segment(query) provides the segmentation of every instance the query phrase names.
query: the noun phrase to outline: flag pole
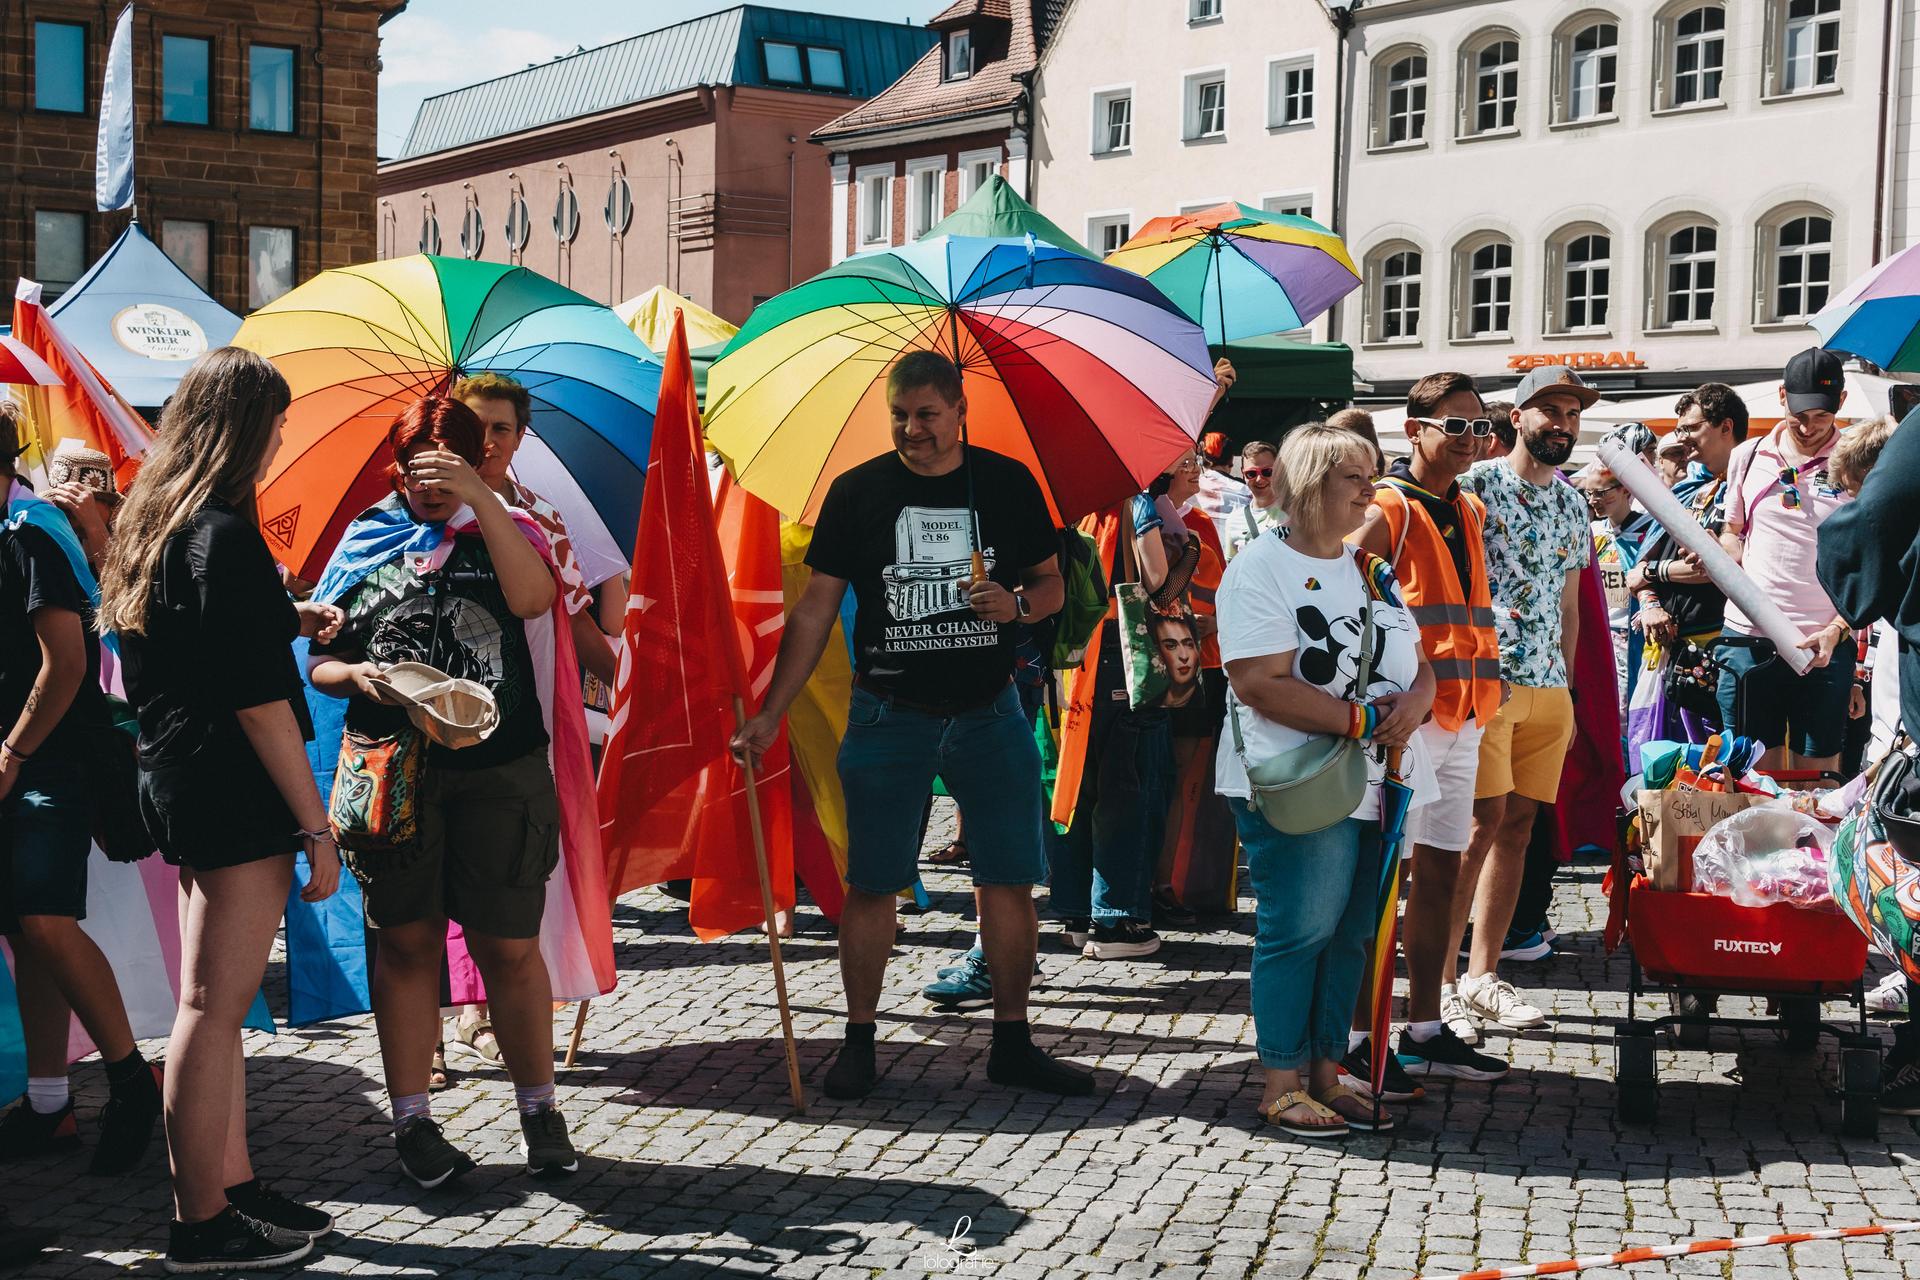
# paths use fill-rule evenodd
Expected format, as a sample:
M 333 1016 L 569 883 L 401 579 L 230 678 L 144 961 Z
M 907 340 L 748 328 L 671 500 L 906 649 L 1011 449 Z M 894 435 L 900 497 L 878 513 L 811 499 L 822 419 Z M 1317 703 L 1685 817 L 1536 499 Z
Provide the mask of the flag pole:
M 757 771 L 751 757 L 742 755 L 741 765 L 745 786 L 751 837 L 763 907 L 777 1002 L 780 1014 L 791 1093 L 796 1111 L 805 1114 L 806 1106 L 787 990 L 758 793 Z M 744 729 L 747 719 L 743 698 L 735 692 L 733 702 L 736 730 Z

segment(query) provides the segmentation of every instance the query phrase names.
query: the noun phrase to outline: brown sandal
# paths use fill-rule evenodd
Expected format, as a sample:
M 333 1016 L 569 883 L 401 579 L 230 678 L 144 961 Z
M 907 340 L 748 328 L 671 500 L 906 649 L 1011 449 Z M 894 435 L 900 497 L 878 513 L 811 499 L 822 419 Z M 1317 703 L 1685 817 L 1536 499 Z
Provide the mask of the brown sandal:
M 1345 1117 L 1311 1097 L 1304 1090 L 1294 1090 L 1281 1094 L 1272 1105 L 1259 1111 L 1265 1122 L 1291 1135 L 1311 1139 L 1345 1137 L 1350 1130 Z M 1319 1120 L 1338 1120 L 1338 1124 L 1308 1124 L 1282 1118 L 1282 1113 L 1302 1105 Z
M 430 1068 L 428 1086 L 430 1092 L 442 1091 L 449 1087 L 449 1078 L 446 1065 L 443 1045 L 437 1045 L 435 1050 Z
M 966 841 L 962 839 L 955 839 L 941 849 L 929 855 L 926 860 L 930 865 L 941 866 L 964 866 L 969 864 L 969 856 Z
M 1383 1108 L 1379 1109 L 1376 1122 L 1375 1100 L 1370 1094 L 1362 1092 L 1342 1083 L 1337 1083 L 1321 1094 L 1317 1101 L 1344 1119 L 1351 1130 L 1362 1132 L 1382 1133 L 1391 1132 L 1396 1126 L 1396 1119 Z M 1344 1102 L 1350 1104 L 1345 1107 L 1338 1105 Z

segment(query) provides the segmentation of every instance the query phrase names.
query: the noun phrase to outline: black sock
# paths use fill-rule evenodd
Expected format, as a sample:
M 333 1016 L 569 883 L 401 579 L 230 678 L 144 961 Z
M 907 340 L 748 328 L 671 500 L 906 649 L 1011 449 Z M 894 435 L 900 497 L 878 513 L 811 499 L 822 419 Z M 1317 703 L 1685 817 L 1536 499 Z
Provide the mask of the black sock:
M 845 1037 L 848 1044 L 870 1047 L 875 1043 L 877 1024 L 873 1022 L 860 1023 L 849 1020 L 846 1024 Z
M 1031 1045 L 1030 1027 L 1026 1019 L 1001 1021 L 996 1020 L 993 1024 L 993 1047 L 997 1049 L 1015 1049 Z
M 126 1057 L 116 1062 L 107 1063 L 105 1067 L 107 1078 L 111 1089 L 119 1090 L 139 1083 L 143 1076 L 151 1083 L 150 1066 L 136 1046 Z
M 226 1193 L 231 1201 L 233 1193 L 250 1191 L 259 1185 L 257 1177 L 226 1188 Z

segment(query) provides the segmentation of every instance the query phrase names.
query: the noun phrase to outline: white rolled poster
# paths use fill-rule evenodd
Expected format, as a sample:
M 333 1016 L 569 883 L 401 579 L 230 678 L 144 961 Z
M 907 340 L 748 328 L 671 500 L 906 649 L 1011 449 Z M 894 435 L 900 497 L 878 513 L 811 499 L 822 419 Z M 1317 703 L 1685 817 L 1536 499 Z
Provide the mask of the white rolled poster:
M 1711 581 L 1755 624 L 1763 637 L 1773 643 L 1779 656 L 1799 675 L 1811 668 L 1813 653 L 1798 647 L 1806 637 L 1769 598 L 1721 546 L 1717 538 L 1705 530 L 1645 462 L 1618 441 L 1603 440 L 1598 448 L 1599 459 L 1678 543 L 1698 556 Z

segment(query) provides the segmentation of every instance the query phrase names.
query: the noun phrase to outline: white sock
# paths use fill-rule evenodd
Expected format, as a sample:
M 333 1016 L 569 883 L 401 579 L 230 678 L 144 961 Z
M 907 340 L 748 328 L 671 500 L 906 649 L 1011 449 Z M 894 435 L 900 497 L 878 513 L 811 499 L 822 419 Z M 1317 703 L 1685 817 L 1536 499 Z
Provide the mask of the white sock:
M 1437 1036 L 1443 1028 L 1443 1022 L 1438 1020 L 1409 1022 L 1407 1026 L 1407 1031 L 1412 1040 L 1417 1043 L 1423 1043 Z
M 1350 1031 L 1349 1036 L 1349 1052 L 1356 1050 L 1368 1037 L 1368 1033 L 1360 1031 Z
M 27 1096 L 30 1107 L 37 1114 L 50 1115 L 58 1112 L 67 1106 L 70 1099 L 69 1079 L 64 1076 L 49 1078 L 28 1078 Z

